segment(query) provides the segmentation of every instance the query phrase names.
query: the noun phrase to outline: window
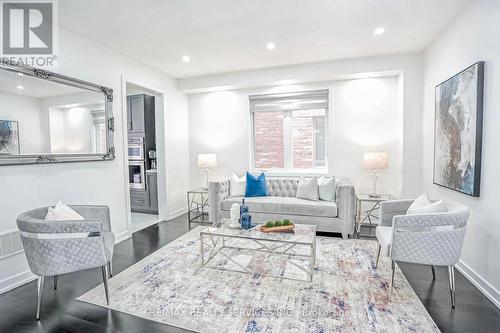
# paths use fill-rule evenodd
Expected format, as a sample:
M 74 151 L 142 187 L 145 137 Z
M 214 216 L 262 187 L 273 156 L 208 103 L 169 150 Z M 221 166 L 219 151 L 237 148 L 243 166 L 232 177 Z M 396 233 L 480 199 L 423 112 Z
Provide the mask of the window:
M 325 116 L 314 116 L 313 119 L 314 141 L 313 145 L 314 149 L 314 167 L 320 168 L 322 167 L 326 167 L 326 125 Z
M 259 169 L 298 170 L 327 169 L 327 128 L 328 90 L 316 91 L 282 94 L 250 96 L 250 109 L 252 118 L 253 138 L 253 167 Z
M 94 153 L 104 153 L 106 150 L 106 131 L 105 118 L 105 114 L 104 110 L 98 110 L 96 111 L 91 111 L 92 115 L 93 122 L 92 135 L 92 144 Z

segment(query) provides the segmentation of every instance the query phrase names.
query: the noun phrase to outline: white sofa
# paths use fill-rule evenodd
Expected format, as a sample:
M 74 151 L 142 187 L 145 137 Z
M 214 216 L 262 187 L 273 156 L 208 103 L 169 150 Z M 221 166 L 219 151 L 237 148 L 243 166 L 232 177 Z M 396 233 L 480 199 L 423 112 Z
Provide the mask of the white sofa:
M 313 201 L 296 198 L 296 194 L 300 178 L 266 177 L 268 196 L 260 197 L 245 197 L 245 203 L 248 207 L 254 223 L 264 223 L 269 220 L 288 219 L 294 223 L 307 224 L 313 224 L 317 226 L 317 231 L 341 233 L 343 238 L 347 238 L 349 234 L 354 234 L 355 218 L 355 189 L 349 181 L 336 178 L 336 201 Z M 209 182 L 209 208 L 210 220 L 214 222 L 229 217 L 230 206 L 234 203 L 242 203 L 243 196 L 230 197 L 230 179 L 226 178 Z

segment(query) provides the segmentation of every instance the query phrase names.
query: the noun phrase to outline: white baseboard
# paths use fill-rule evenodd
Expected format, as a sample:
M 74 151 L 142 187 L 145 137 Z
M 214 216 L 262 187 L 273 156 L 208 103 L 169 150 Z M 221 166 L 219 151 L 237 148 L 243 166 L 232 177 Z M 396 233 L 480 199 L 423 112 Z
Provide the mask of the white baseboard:
M 167 218 L 167 220 L 170 220 L 178 217 L 186 213 L 187 213 L 187 207 L 186 207 L 179 209 L 170 213 Z
M 489 299 L 500 309 L 500 292 L 496 289 L 479 275 L 470 267 L 466 263 L 460 260 L 455 266 L 471 283 L 475 286 Z
M 4 293 L 15 288 L 24 284 L 32 281 L 36 279 L 37 277 L 28 270 L 21 273 L 12 276 L 8 278 L 1 281 L 0 282 L 0 294 Z
M 120 233 L 115 236 L 115 244 L 117 244 L 126 240 L 130 238 L 132 234 L 128 231 L 125 231 Z

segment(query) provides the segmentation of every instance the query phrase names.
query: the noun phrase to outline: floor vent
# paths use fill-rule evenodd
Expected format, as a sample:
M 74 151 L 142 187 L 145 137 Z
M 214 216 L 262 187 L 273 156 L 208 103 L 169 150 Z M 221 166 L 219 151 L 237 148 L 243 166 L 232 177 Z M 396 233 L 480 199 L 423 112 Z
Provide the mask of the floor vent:
M 0 259 L 19 253 L 23 251 L 22 243 L 20 238 L 20 234 L 19 230 L 12 230 L 6 232 L 0 233 Z

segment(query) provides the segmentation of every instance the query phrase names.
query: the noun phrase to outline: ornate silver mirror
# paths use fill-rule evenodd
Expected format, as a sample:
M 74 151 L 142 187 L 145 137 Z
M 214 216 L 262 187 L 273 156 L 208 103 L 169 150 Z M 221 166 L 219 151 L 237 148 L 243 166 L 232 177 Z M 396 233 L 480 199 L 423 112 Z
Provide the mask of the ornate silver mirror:
M 66 162 L 109 160 L 114 159 L 113 133 L 114 129 L 114 120 L 112 112 L 113 93 L 112 89 L 39 69 L 19 67 L 4 63 L 0 65 L 0 165 L 32 164 Z

